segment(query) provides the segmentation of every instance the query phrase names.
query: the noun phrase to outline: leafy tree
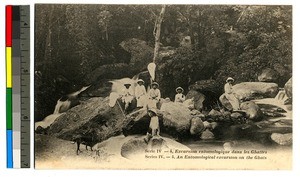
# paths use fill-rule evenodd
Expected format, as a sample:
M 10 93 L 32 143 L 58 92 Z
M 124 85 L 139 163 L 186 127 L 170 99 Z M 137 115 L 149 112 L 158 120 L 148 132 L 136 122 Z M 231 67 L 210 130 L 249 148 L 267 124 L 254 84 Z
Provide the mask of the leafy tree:
M 167 5 L 161 23 L 160 39 L 156 46 L 170 54 L 166 56 L 159 55 L 156 61 L 158 68 L 157 78 L 160 84 L 163 97 L 173 97 L 175 88 L 180 85 L 186 89 L 197 80 L 215 79 L 221 91 L 225 80 L 229 76 L 234 77 L 238 82 L 247 81 L 256 81 L 258 73 L 265 68 L 270 68 L 278 72 L 280 76 L 279 85 L 282 86 L 292 76 L 292 6 L 286 6 L 217 5 Z M 162 5 L 92 5 L 82 4 L 78 5 L 72 4 L 40 4 L 35 6 L 35 109 L 35 116 L 39 120 L 52 113 L 57 100 L 63 95 L 77 90 L 84 85 L 91 84 L 96 85 L 104 80 L 133 76 L 143 70 L 149 62 L 153 60 L 155 44 L 155 37 L 153 33 Z M 125 49 L 120 45 L 124 41 L 139 41 L 137 46 L 130 46 Z M 187 45 L 183 45 L 186 39 L 191 40 Z

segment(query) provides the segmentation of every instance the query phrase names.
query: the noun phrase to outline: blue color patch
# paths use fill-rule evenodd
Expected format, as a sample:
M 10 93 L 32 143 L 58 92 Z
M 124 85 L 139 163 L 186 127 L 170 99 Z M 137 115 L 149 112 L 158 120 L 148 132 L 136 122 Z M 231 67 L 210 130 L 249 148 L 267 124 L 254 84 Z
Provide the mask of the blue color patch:
M 7 135 L 6 133 L 7 137 L 7 168 L 13 168 L 13 131 L 11 130 L 7 130 Z

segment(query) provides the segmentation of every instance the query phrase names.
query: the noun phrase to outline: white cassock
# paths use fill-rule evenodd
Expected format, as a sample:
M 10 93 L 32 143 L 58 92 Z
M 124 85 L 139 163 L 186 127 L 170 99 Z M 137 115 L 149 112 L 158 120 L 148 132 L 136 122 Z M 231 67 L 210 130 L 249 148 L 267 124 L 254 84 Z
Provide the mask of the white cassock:
M 149 98 L 148 107 L 151 108 L 157 108 L 157 104 L 160 100 L 161 96 L 160 90 L 158 89 L 153 89 L 153 88 L 149 90 Z
M 131 101 L 132 101 L 134 97 L 133 91 L 130 86 L 127 90 L 127 88 L 123 88 L 122 93 L 122 101 L 125 103 L 131 103 Z
M 239 104 L 239 100 L 234 94 L 232 91 L 232 85 L 228 83 L 227 82 L 224 86 L 225 95 L 228 100 L 231 104 L 233 108 L 233 110 L 238 110 L 240 109 Z
M 135 96 L 137 100 L 137 107 L 144 107 L 145 105 L 145 101 L 147 100 L 145 100 L 147 95 L 146 94 L 146 90 L 144 86 L 145 85 L 137 85 L 135 88 Z
M 177 93 L 175 96 L 175 101 L 173 102 L 177 102 L 182 103 L 185 101 L 185 95 L 181 93 Z

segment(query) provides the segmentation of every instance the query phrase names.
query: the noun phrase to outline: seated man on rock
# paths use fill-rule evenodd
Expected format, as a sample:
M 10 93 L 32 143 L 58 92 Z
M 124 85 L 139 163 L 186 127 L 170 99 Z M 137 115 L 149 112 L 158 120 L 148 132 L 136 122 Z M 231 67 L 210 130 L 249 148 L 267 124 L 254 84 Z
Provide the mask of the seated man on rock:
M 185 100 L 185 95 L 183 93 L 184 89 L 181 87 L 177 87 L 176 90 L 177 94 L 175 96 L 175 101 L 173 102 L 178 103 L 183 103 Z
M 121 97 L 122 101 L 125 105 L 124 111 L 125 110 L 126 112 L 128 108 L 130 103 L 131 103 L 134 98 L 134 94 L 132 89 L 131 88 L 131 84 L 129 83 L 125 83 L 124 86 L 126 88 L 123 88 Z
M 226 81 L 226 84 L 224 86 L 225 95 L 228 100 L 231 104 L 233 109 L 233 111 L 238 110 L 240 110 L 240 104 L 239 100 L 236 96 L 234 92 L 232 91 L 233 89 L 232 90 L 234 79 L 232 77 L 228 77 Z
M 153 82 L 151 86 L 153 87 L 149 90 L 149 100 L 148 107 L 151 108 L 157 108 L 157 105 L 161 98 L 161 94 L 159 89 L 158 88 L 159 86 L 157 82 Z

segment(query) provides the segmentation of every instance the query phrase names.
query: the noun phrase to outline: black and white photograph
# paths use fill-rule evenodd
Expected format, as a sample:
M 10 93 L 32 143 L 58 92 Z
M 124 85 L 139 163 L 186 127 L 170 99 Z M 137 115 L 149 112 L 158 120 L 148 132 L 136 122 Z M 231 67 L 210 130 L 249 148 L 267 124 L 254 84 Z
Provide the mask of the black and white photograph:
M 293 28 L 292 5 L 261 5 L 183 4 L 179 5 L 171 4 L 131 4 L 125 5 L 111 4 L 34 4 L 34 85 L 34 164 L 36 169 L 122 169 L 239 170 L 288 170 L 292 169 L 293 153 L 293 93 L 292 89 L 293 61 Z

